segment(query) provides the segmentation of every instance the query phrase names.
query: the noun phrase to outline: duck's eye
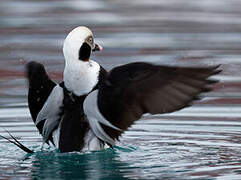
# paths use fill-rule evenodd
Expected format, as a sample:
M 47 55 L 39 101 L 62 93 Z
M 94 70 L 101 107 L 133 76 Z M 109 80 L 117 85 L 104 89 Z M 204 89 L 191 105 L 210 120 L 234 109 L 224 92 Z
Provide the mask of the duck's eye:
M 93 42 L 93 38 L 91 36 L 89 39 L 90 44 L 91 43 Z

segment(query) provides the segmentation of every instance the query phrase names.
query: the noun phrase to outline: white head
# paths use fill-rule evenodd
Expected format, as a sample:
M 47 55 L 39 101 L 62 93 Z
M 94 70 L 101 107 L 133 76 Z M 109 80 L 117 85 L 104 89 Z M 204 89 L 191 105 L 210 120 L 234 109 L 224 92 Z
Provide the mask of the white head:
M 65 59 L 66 65 L 64 71 L 64 80 L 66 88 L 73 93 L 78 96 L 89 93 L 97 83 L 100 69 L 100 65 L 90 59 L 91 52 L 94 51 L 102 50 L 102 47 L 94 43 L 93 33 L 88 28 L 83 26 L 79 26 L 71 31 L 66 38 L 64 42 L 63 51 Z
M 94 43 L 94 39 L 93 34 L 91 31 L 91 30 L 84 26 L 79 26 L 74 29 L 69 33 L 64 42 L 63 49 L 64 56 L 66 61 L 66 63 L 73 61 L 89 61 L 90 56 L 92 51 L 95 51 L 102 50 L 102 47 L 97 44 Z

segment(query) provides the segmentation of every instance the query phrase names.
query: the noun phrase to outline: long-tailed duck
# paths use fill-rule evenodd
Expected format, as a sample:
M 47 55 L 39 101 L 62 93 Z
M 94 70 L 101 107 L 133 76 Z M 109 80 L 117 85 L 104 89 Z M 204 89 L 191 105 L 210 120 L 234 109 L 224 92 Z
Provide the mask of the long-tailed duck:
M 190 105 L 191 102 L 196 99 L 199 94 L 210 90 L 210 85 L 218 81 L 208 79 L 209 77 L 220 72 L 218 66 L 206 67 L 173 67 L 156 65 L 149 63 L 137 62 L 119 66 L 114 68 L 109 72 L 96 62 L 90 59 L 92 51 L 101 50 L 101 46 L 94 43 L 93 33 L 86 27 L 80 26 L 70 32 L 64 42 L 63 49 L 65 60 L 64 78 L 62 83 L 57 84 L 50 79 L 45 70 L 42 64 L 35 62 L 30 62 L 26 65 L 27 75 L 29 82 L 29 87 L 28 102 L 32 118 L 35 124 L 43 138 L 44 143 L 51 143 L 62 152 L 66 152 L 88 150 L 98 150 L 103 149 L 106 145 L 113 146 L 120 135 L 145 113 L 158 114 L 174 112 Z

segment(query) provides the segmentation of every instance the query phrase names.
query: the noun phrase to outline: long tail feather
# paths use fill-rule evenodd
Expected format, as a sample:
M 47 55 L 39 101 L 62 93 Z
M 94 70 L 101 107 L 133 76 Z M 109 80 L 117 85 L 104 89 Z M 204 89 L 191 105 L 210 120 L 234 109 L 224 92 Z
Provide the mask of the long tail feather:
M 28 153 L 33 153 L 35 152 L 31 150 L 18 141 L 10 132 L 5 129 L 4 129 L 10 136 L 13 140 L 10 139 L 4 136 L 0 135 L 0 137 L 6 140 L 15 145 L 24 151 Z

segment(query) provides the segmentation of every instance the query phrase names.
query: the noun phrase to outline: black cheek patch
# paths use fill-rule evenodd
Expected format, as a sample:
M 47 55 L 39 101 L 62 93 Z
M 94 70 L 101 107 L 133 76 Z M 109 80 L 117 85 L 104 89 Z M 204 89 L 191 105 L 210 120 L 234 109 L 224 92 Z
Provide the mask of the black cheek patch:
M 79 60 L 86 61 L 88 61 L 90 57 L 91 52 L 91 48 L 87 43 L 83 43 L 80 49 L 79 50 Z

